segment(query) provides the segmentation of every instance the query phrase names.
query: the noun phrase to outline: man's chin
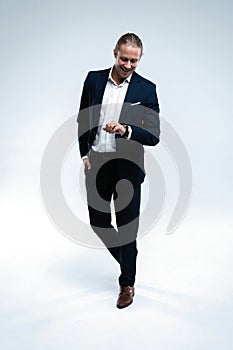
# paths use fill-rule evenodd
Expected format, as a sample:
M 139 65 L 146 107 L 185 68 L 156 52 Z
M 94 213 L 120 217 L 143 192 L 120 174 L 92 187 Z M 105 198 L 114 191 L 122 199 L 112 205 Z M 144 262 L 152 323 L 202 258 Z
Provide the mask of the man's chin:
M 122 70 L 121 73 L 121 77 L 125 79 L 129 77 L 132 73 L 133 71 L 126 72 Z

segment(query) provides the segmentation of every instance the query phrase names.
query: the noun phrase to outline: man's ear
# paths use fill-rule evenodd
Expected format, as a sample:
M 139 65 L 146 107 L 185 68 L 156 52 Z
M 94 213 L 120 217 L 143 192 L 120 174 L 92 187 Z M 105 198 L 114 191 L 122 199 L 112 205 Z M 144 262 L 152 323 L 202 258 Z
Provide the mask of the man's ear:
M 117 50 L 114 49 L 113 51 L 115 59 L 117 56 Z

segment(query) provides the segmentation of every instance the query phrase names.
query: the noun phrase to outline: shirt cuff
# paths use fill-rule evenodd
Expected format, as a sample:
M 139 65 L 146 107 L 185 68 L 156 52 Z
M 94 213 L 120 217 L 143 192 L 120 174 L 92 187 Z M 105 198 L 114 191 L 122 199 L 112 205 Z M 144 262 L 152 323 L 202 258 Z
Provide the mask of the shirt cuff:
M 81 158 L 83 160 L 90 158 L 86 155 Z
M 127 139 L 128 141 L 131 137 L 132 133 L 132 129 L 129 125 L 128 127 L 129 133 Z

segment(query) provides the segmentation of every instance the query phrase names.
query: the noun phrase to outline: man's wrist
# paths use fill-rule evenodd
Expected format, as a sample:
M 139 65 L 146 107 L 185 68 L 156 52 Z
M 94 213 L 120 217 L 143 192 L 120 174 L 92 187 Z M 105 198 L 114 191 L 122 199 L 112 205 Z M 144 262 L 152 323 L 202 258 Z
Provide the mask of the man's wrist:
M 90 158 L 86 155 L 84 156 L 80 159 L 85 160 Z
M 132 128 L 131 127 L 127 125 L 123 125 L 125 129 L 125 131 L 122 135 L 122 137 L 126 139 L 130 139 L 131 137 L 132 132 Z
M 125 131 L 122 135 L 122 137 L 126 138 L 127 140 L 129 133 L 129 129 L 128 125 L 124 125 Z

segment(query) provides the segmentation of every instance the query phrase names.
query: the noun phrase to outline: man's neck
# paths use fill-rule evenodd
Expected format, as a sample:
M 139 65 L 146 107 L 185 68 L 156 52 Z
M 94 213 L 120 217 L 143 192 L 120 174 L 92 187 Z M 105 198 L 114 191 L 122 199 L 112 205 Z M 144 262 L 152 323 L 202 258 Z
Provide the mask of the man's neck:
M 115 69 L 115 67 L 113 67 L 111 74 L 112 79 L 116 82 L 117 85 L 119 85 L 126 79 L 124 79 L 118 75 Z

